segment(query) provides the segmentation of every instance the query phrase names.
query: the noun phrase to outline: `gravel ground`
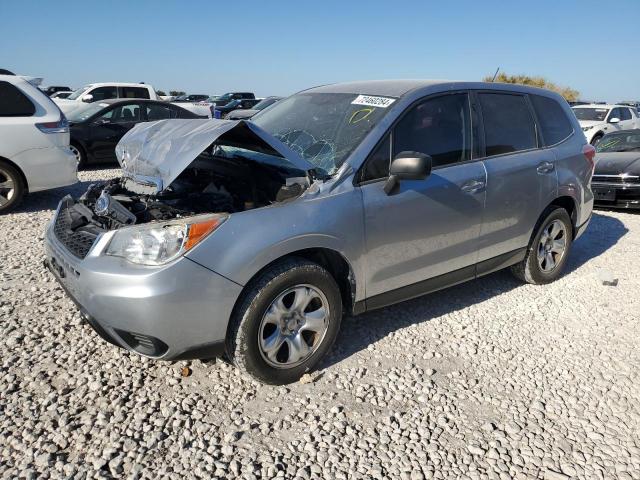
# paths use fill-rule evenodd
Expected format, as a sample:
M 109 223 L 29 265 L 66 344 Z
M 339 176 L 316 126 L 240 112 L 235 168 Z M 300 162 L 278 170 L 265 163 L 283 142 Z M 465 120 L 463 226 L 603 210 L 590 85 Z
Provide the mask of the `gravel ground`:
M 80 186 L 30 196 L 18 211 L 0 219 L 0 478 L 350 478 L 518 478 L 547 479 L 640 478 L 640 294 L 640 214 L 597 212 L 587 233 L 574 246 L 567 275 L 554 284 L 541 287 L 520 285 L 505 271 L 419 299 L 346 320 L 336 347 L 312 382 L 280 387 L 260 386 L 223 362 L 168 363 L 147 360 L 104 343 L 83 320 L 43 265 L 42 232 L 59 198 L 67 192 L 81 193 L 91 180 L 117 175 L 117 169 L 82 172 Z M 609 276 L 620 279 L 617 286 L 602 285 Z

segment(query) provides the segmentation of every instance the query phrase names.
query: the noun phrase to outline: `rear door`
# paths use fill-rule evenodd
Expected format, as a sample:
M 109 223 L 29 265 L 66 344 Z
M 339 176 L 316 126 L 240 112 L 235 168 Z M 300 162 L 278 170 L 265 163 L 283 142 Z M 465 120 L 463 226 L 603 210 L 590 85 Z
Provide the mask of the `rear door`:
M 487 184 L 485 216 L 480 236 L 478 261 L 482 261 L 513 253 L 527 245 L 536 222 L 547 204 L 555 197 L 557 189 L 556 160 L 553 150 L 540 148 L 541 142 L 538 137 L 533 109 L 527 95 L 511 92 L 479 91 L 473 96 L 481 113 L 484 162 L 487 172 Z
M 150 98 L 149 90 L 144 87 L 118 87 L 119 94 L 119 98 L 129 98 L 146 99 Z
M 620 112 L 620 120 L 621 130 L 625 130 L 634 128 L 634 120 L 630 109 L 626 107 L 619 108 Z
M 387 136 L 374 151 L 361 170 L 360 182 L 364 205 L 367 257 L 366 262 L 366 285 L 367 305 L 371 308 L 410 297 L 412 288 L 419 294 L 422 281 L 456 271 L 465 279 L 473 275 L 484 206 L 486 177 L 484 167 L 473 155 L 472 126 L 469 96 L 468 92 L 458 92 L 428 98 L 408 110 Z M 430 176 L 424 180 L 401 181 L 398 189 L 389 196 L 382 190 L 388 177 L 390 160 L 400 151 L 415 151 L 431 155 L 435 165 Z

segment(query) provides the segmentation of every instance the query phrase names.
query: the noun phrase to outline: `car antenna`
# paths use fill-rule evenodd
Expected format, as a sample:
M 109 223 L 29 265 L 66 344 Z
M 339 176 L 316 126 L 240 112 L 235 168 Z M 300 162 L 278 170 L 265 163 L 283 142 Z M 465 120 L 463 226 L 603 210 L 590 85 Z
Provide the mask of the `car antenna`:
M 491 83 L 494 83 L 500 69 L 500 67 L 498 67 L 491 80 Z

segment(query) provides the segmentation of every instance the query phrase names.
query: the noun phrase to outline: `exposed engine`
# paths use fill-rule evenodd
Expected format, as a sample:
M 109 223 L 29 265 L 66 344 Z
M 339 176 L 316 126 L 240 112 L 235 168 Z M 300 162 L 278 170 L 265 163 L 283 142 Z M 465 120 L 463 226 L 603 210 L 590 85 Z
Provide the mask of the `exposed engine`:
M 90 185 L 86 192 L 78 199 L 76 210 L 85 221 L 105 230 L 111 230 L 131 225 L 208 213 L 232 213 L 265 206 L 297 197 L 304 191 L 305 186 L 292 180 L 294 174 L 281 168 L 248 161 L 242 161 L 237 158 L 232 159 L 216 158 L 214 163 L 206 152 L 199 157 L 170 185 L 160 192 L 153 192 L 130 179 L 125 177 Z

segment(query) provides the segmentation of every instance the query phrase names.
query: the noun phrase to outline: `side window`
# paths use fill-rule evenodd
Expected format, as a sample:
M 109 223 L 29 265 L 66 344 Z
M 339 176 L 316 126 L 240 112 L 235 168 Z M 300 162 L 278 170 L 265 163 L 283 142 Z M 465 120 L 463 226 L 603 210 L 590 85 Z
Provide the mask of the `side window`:
M 620 118 L 622 121 L 627 120 L 631 120 L 632 118 L 632 116 L 629 109 L 627 108 L 620 108 L 621 117 Z
M 388 133 L 385 140 L 380 143 L 367 160 L 361 175 L 361 181 L 364 182 L 388 177 L 389 173 L 389 168 L 391 157 L 391 147 L 390 136 Z
M 536 133 L 533 119 L 525 97 L 521 95 L 494 93 L 478 93 L 482 113 L 485 137 L 486 156 L 491 156 L 532 149 L 537 147 Z
M 537 95 L 529 95 L 534 108 L 544 140 L 546 145 L 554 145 L 561 142 L 573 133 L 573 127 L 564 110 L 558 102 L 550 98 Z
M 34 115 L 36 110 L 34 105 L 28 97 L 22 93 L 19 89 L 9 82 L 1 81 L 0 84 L 0 117 L 29 117 Z
M 614 118 L 619 118 L 619 120 L 621 116 L 619 108 L 615 108 L 611 110 L 609 115 L 607 119 L 607 121 L 609 121 Z
M 117 98 L 117 87 L 104 86 L 106 87 L 99 87 L 89 91 L 87 94 L 91 94 L 93 97 L 92 102 L 100 101 L 108 99 L 113 99 Z
M 146 107 L 147 117 L 148 121 L 155 121 L 165 119 L 176 118 L 176 112 L 165 105 L 157 104 L 148 104 Z
M 132 98 L 149 99 L 150 97 L 149 92 L 146 88 L 138 87 L 121 87 L 121 95 L 120 93 L 121 98 Z
M 123 123 L 136 122 L 140 121 L 140 105 L 136 104 L 127 104 L 129 105 L 118 106 L 113 110 L 113 114 L 111 118 L 111 123 Z
M 429 99 L 414 107 L 398 122 L 393 132 L 393 156 L 403 151 L 415 151 L 432 156 L 434 167 L 448 165 L 458 162 L 469 160 L 471 156 L 471 147 L 469 99 L 467 93 L 462 93 L 441 96 Z

